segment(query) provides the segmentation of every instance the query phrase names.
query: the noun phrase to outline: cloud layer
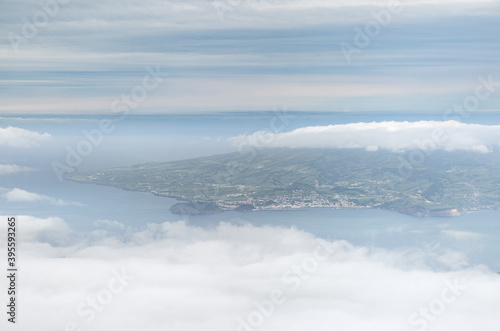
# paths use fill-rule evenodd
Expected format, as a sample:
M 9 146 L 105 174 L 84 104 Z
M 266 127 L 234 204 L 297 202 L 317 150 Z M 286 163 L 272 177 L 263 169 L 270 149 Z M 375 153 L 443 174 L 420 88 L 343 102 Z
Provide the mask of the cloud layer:
M 29 148 L 39 146 L 43 142 L 48 140 L 51 138 L 51 134 L 45 133 L 41 134 L 37 132 L 28 130 L 21 128 L 10 126 L 6 128 L 0 128 L 0 146 L 4 146 L 18 148 Z
M 15 164 L 0 164 L 0 175 L 8 175 L 20 173 L 31 172 L 36 170 L 36 169 L 24 166 L 20 166 Z
M 322 126 L 315 126 L 300 128 L 290 132 L 278 133 L 261 131 L 248 135 L 237 136 L 230 139 L 235 146 L 307 148 L 361 148 L 370 151 L 376 151 L 382 149 L 398 152 L 417 149 L 428 150 L 441 150 L 452 151 L 459 150 L 486 153 L 497 149 L 500 145 L 500 125 L 492 125 L 468 124 L 455 121 L 435 121 L 401 122 L 390 121 L 386 122 L 357 123 Z
M 84 206 L 77 202 L 70 202 L 63 200 L 44 195 L 23 190 L 18 188 L 16 188 L 7 191 L 1 195 L 9 202 L 19 202 L 23 203 L 38 202 L 47 202 L 55 206 L 68 206 L 66 205 Z
M 482 267 L 449 271 L 432 271 L 422 262 L 428 254 L 424 251 L 394 252 L 353 246 L 344 241 L 326 241 L 292 228 L 241 226 L 222 224 L 210 229 L 194 227 L 182 222 L 149 225 L 140 231 L 117 235 L 101 229 L 85 234 L 73 234 L 59 218 L 41 219 L 19 216 L 19 237 L 22 241 L 22 289 L 19 296 L 22 314 L 17 328 L 42 330 L 63 330 L 69 325 L 76 325 L 83 330 L 119 329 L 124 331 L 141 329 L 151 331 L 168 329 L 181 331 L 198 330 L 216 331 L 284 330 L 301 331 L 306 329 L 359 331 L 440 330 L 467 331 L 478 328 L 485 331 L 496 330 L 500 298 L 490 294 L 500 292 L 500 276 Z M 60 240 L 57 246 L 46 235 L 53 231 Z M 1 222 L 0 230 L 5 231 L 5 222 Z M 5 246 L 4 238 L 0 238 L 0 245 Z

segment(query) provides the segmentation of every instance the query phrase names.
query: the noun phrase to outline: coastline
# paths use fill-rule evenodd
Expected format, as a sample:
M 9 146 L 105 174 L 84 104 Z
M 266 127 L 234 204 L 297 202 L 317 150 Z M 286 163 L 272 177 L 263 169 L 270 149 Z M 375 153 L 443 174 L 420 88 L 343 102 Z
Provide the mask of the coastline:
M 297 207 L 288 205 L 284 206 L 275 205 L 269 206 L 256 206 L 242 202 L 237 206 L 232 208 L 220 207 L 219 201 L 195 201 L 187 199 L 185 197 L 165 195 L 146 190 L 134 190 L 113 185 L 109 185 L 85 181 L 76 180 L 69 177 L 64 180 L 82 184 L 90 184 L 111 187 L 132 192 L 136 192 L 149 193 L 155 196 L 165 198 L 174 199 L 179 202 L 170 207 L 170 213 L 177 215 L 203 215 L 221 213 L 228 211 L 247 212 L 254 212 L 275 210 L 278 211 L 302 210 L 323 208 L 340 209 L 374 209 L 391 211 L 419 218 L 432 217 L 443 217 L 443 218 L 460 216 L 468 213 L 471 211 L 455 208 L 448 208 L 434 211 L 425 209 L 420 207 L 390 208 L 384 208 L 369 206 L 357 206 L 353 204 L 344 205 L 333 205 L 305 206 L 297 205 Z M 208 205 L 208 208 L 203 207 Z

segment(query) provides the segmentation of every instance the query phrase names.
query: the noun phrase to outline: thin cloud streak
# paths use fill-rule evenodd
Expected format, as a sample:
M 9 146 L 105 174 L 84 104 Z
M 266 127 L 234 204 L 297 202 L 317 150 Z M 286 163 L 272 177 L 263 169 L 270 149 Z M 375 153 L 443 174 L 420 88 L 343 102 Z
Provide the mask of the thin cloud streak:
M 15 164 L 0 164 L 0 176 L 3 175 L 11 175 L 21 173 L 27 173 L 32 172 L 37 170 L 35 169 L 30 167 L 22 166 Z
M 25 203 L 42 202 L 46 202 L 52 205 L 57 206 L 66 206 L 70 205 L 77 206 L 84 206 L 78 202 L 71 202 L 56 198 L 36 193 L 23 190 L 18 188 L 16 188 L 7 191 L 1 195 L 9 202 L 14 203 Z

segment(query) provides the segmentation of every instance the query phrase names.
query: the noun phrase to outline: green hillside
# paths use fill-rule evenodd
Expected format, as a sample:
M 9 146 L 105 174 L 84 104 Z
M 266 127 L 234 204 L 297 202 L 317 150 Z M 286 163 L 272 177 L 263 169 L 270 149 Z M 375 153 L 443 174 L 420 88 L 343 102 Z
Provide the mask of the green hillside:
M 172 162 L 143 164 L 130 167 L 108 169 L 89 173 L 73 173 L 68 179 L 73 181 L 113 186 L 129 190 L 148 192 L 161 196 L 171 197 L 189 202 L 189 209 L 177 204 L 173 211 L 179 213 L 198 213 L 237 209 L 242 210 L 323 207 L 346 208 L 376 208 L 393 210 L 415 215 L 454 215 L 473 210 L 498 209 L 500 205 L 500 153 L 481 154 L 470 152 L 434 152 L 419 161 L 420 165 L 411 167 L 408 161 L 413 156 L 409 153 L 371 152 L 356 150 L 309 149 L 263 149 L 249 153 L 234 153 Z

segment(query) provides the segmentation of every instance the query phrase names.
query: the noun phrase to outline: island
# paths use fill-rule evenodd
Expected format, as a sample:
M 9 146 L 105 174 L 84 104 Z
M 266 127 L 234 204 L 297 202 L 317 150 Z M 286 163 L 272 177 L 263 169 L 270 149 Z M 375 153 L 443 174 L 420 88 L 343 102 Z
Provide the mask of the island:
M 201 214 L 216 213 L 232 210 L 246 212 L 250 211 L 304 208 L 373 208 L 390 210 L 417 216 L 454 216 L 476 210 L 500 209 L 500 152 L 483 153 L 458 151 L 420 151 L 418 160 L 415 152 L 368 151 L 357 149 L 311 149 L 263 148 L 220 155 L 168 162 L 148 163 L 88 172 L 73 171 L 66 179 L 77 182 L 107 185 L 132 191 L 149 192 L 155 195 L 174 198 L 182 202 L 171 206 L 171 212 L 179 214 Z

